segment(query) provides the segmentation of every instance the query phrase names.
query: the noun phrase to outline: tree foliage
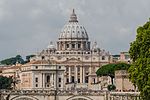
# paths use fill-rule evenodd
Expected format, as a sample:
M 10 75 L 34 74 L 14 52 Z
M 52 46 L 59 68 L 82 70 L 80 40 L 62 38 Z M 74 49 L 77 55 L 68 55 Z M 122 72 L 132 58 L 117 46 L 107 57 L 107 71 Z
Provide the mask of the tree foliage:
M 138 88 L 144 100 L 149 100 L 150 96 L 150 21 L 149 21 L 141 27 L 140 26 L 137 30 L 136 40 L 134 41 L 130 44 L 130 48 L 129 52 L 132 60 L 133 60 L 133 64 L 132 65 L 129 69 L 128 72 L 129 70 L 130 75 L 130 79 Z
M 98 69 L 96 73 L 98 77 L 99 76 L 110 76 L 111 77 L 111 81 L 113 85 L 113 79 L 115 76 L 115 71 L 118 70 L 129 70 L 127 69 L 131 66 L 129 64 L 123 63 L 117 63 L 115 64 L 108 64 L 103 66 Z
M 12 77 L 10 77 L 0 76 L 0 89 L 10 89 L 11 87 L 11 85 L 13 81 Z
M 17 57 L 13 57 L 6 59 L 2 60 L 1 63 L 1 64 L 8 65 L 13 65 L 17 63 L 17 62 L 23 64 L 24 64 L 25 61 L 24 61 L 20 55 L 15 56 Z

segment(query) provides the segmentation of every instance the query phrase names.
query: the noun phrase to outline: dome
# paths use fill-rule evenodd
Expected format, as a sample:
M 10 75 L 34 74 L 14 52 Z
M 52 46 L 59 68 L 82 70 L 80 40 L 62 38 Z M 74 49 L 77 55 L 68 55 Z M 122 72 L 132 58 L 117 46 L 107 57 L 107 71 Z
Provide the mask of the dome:
M 47 46 L 47 49 L 55 49 L 55 45 L 54 47 L 53 42 L 49 42 L 51 43 Z
M 88 35 L 84 27 L 85 26 L 79 25 L 76 15 L 73 8 L 73 11 L 70 17 L 70 18 L 69 22 L 65 25 L 60 34 L 59 39 L 87 39 L 88 41 Z

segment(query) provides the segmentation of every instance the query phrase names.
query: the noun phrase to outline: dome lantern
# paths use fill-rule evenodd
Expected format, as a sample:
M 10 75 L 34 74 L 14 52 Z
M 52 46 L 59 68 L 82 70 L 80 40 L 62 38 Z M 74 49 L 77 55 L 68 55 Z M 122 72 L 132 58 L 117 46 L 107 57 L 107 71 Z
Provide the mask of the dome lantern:
M 75 13 L 74 8 L 73 11 L 70 17 L 69 23 L 70 22 L 78 22 L 77 17 Z

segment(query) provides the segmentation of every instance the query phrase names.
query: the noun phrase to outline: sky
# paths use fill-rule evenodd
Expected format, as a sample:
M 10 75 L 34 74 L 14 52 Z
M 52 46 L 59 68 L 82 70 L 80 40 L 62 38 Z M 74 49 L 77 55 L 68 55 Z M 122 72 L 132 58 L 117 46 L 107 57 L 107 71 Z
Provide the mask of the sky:
M 149 20 L 150 16 L 150 0 L 0 0 L 0 60 L 11 57 L 15 56 L 19 54 L 25 57 L 26 55 L 35 54 L 46 48 L 51 40 L 55 44 L 58 39 L 60 32 L 63 27 L 68 21 L 73 8 L 74 8 L 78 18 L 80 24 L 84 26 L 89 36 L 91 42 L 97 41 L 98 46 L 102 49 L 104 49 L 112 54 L 118 54 L 123 51 L 129 51 L 130 43 L 135 40 L 136 34 L 136 29 L 143 24 Z

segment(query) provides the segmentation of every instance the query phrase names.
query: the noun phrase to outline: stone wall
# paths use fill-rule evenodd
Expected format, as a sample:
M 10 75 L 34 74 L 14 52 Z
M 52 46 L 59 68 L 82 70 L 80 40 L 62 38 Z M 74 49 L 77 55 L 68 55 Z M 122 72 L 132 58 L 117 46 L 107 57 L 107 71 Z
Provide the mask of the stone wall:
M 139 92 L 116 92 L 100 91 L 57 91 L 57 93 L 56 95 L 56 91 L 45 91 L 47 90 L 42 91 L 38 90 L 39 91 L 31 90 L 26 90 L 18 91 L 20 90 L 16 91 L 18 90 L 15 91 L 1 90 L 1 100 L 134 100 L 132 99 L 140 100 L 139 96 Z

